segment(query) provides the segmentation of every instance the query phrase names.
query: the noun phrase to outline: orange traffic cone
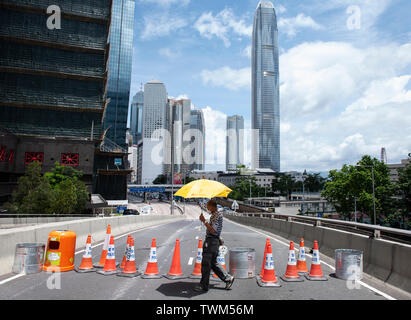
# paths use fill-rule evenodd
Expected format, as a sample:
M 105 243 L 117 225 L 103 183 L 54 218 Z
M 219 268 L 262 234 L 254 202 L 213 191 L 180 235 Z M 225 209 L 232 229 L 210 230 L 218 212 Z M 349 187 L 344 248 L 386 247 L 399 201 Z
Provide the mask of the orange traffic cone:
M 129 249 L 129 245 L 131 236 L 129 235 L 128 234 L 126 248 L 124 253 L 122 261 L 119 268 L 122 269 L 124 268 L 127 258 L 127 254 Z
M 303 274 L 308 273 L 308 269 L 307 269 L 305 253 L 304 240 L 305 239 L 301 238 L 300 243 L 299 252 L 297 262 L 297 270 L 299 274 Z
M 158 268 L 157 258 L 156 243 L 156 239 L 154 238 L 153 237 L 149 257 L 145 273 L 141 276 L 141 278 L 146 279 L 157 279 L 162 277 L 159 273 Z
M 299 282 L 304 281 L 298 274 L 297 267 L 297 263 L 295 255 L 294 245 L 294 241 L 290 241 L 289 253 L 288 257 L 288 261 L 287 265 L 286 272 L 281 278 L 283 280 L 289 282 Z
M 222 266 L 224 270 L 226 270 L 225 257 L 225 253 L 221 251 L 221 247 L 222 249 L 221 245 L 219 251 L 217 258 L 217 262 Z M 222 281 L 213 271 L 213 278 L 210 280 L 221 281 Z
M 180 252 L 179 239 L 176 239 L 176 242 L 173 257 L 172 263 L 169 271 L 168 274 L 164 275 L 167 279 L 172 280 L 186 278 L 183 274 L 181 270 L 180 257 Z
M 101 257 L 98 263 L 93 266 L 96 268 L 103 268 L 105 264 L 105 260 L 107 255 L 107 250 L 108 248 L 111 235 L 111 228 L 110 224 L 108 224 L 106 233 L 105 240 L 103 247 L 102 254 L 101 252 Z
M 86 247 L 85 250 L 80 266 L 77 268 L 74 270 L 80 273 L 93 272 L 96 270 L 94 269 L 92 262 L 92 258 L 91 239 L 91 235 L 88 235 L 86 243 Z
M 307 275 L 306 273 L 305 277 L 309 280 L 320 281 L 324 281 L 328 280 L 323 274 L 321 266 L 320 258 L 319 253 L 318 242 L 314 240 L 314 244 L 312 260 L 310 271 L 311 272 Z
M 105 275 L 110 275 L 118 273 L 118 272 L 115 259 L 115 253 L 114 238 L 115 237 L 111 236 L 107 252 L 107 255 L 105 261 L 104 268 L 101 270 L 97 271 L 97 273 Z
M 273 260 L 271 244 L 268 244 L 266 257 L 265 260 L 264 271 L 263 276 L 262 278 L 258 278 L 257 281 L 258 285 L 262 287 L 280 287 L 281 285 L 277 279 L 275 275 L 274 264 Z
M 192 273 L 189 277 L 194 279 L 198 279 L 202 277 L 201 269 L 202 257 L 203 248 L 202 247 L 202 239 L 199 239 L 198 248 L 198 250 L 196 260 L 194 267 L 194 269 Z
M 116 274 L 119 276 L 126 277 L 135 277 L 141 274 L 141 273 L 137 271 L 135 263 L 135 262 L 134 240 L 130 235 L 128 246 L 126 261 L 124 267 L 124 268 L 120 274 Z
M 261 269 L 260 275 L 256 276 L 258 277 L 261 278 L 263 277 L 265 262 L 265 260 L 267 252 L 268 244 L 270 244 L 269 238 L 267 238 L 266 241 L 264 253 L 262 266 Z

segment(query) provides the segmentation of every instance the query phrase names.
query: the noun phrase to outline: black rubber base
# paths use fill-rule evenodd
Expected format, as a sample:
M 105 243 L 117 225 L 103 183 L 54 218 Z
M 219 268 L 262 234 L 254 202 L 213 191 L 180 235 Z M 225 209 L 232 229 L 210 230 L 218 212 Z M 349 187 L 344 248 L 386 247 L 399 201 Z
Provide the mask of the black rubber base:
M 118 273 L 117 276 L 122 277 L 127 277 L 131 278 L 139 276 L 142 273 L 137 271 L 136 273 Z
M 142 274 L 141 277 L 143 279 L 159 279 L 163 277 L 159 274 L 155 275 L 150 275 Z
M 261 287 L 281 287 L 281 285 L 277 279 L 277 282 L 272 282 L 268 283 L 264 282 L 259 278 L 257 280 L 257 284 Z
M 184 279 L 188 277 L 187 276 L 181 275 L 171 275 L 167 274 L 165 275 L 164 276 L 164 277 L 170 280 Z
M 101 274 L 106 276 L 108 275 L 112 275 L 117 274 L 121 271 L 117 270 L 113 271 L 106 271 L 100 270 L 96 272 L 99 274 Z
M 189 278 L 194 279 L 201 279 L 202 277 L 202 275 L 190 275 Z
M 83 273 L 96 272 L 96 269 L 95 268 L 89 269 L 83 269 L 75 268 L 74 270 L 79 273 Z
M 329 280 L 324 276 L 325 277 L 311 277 L 307 274 L 306 273 L 305 278 L 311 281 L 325 281 Z
M 301 277 L 295 278 L 288 278 L 284 276 L 279 277 L 284 281 L 287 282 L 302 282 L 305 280 Z

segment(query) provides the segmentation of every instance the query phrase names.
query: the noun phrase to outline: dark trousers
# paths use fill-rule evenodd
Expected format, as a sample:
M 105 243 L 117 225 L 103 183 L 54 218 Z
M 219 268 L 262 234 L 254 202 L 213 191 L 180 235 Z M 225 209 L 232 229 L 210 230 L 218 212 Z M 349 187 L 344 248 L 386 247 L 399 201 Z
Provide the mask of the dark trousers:
M 214 237 L 206 237 L 203 248 L 202 261 L 201 267 L 202 277 L 200 283 L 202 285 L 203 289 L 208 290 L 209 286 L 210 276 L 210 271 L 213 270 L 216 275 L 224 282 L 228 278 L 228 274 L 221 265 L 217 263 L 217 258 L 219 250 L 219 239 Z

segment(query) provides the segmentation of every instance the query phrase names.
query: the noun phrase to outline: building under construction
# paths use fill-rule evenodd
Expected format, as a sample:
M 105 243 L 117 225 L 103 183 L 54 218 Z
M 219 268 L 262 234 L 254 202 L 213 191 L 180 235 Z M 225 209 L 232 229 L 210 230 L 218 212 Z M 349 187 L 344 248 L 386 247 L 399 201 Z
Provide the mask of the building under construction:
M 90 192 L 102 194 L 105 199 L 126 199 L 126 181 L 129 170 L 124 170 L 127 154 L 125 150 L 106 139 L 102 126 L 108 101 L 106 98 L 108 74 L 109 40 L 112 0 L 0 0 L 0 184 L 0 202 L 8 200 L 19 176 L 23 175 L 27 165 L 33 161 L 40 161 L 43 172 L 49 171 L 56 161 L 63 165 L 72 166 L 84 173 L 83 178 Z M 54 10 L 55 18 L 50 25 L 50 5 Z

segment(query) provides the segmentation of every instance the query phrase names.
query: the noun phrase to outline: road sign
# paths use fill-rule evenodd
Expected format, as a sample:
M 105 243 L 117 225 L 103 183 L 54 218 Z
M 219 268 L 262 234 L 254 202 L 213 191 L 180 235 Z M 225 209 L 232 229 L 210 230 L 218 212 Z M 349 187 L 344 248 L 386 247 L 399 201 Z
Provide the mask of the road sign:
M 114 165 L 119 166 L 123 165 L 122 164 L 122 158 L 115 158 L 114 161 Z
M 118 214 L 122 214 L 124 211 L 125 210 L 127 209 L 127 206 L 118 206 L 117 208 L 117 212 Z
M 234 200 L 231 207 L 234 211 L 240 208 L 239 207 L 239 206 L 236 200 Z

